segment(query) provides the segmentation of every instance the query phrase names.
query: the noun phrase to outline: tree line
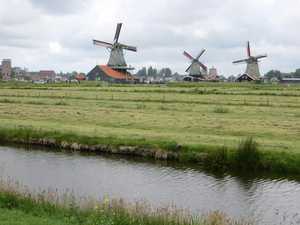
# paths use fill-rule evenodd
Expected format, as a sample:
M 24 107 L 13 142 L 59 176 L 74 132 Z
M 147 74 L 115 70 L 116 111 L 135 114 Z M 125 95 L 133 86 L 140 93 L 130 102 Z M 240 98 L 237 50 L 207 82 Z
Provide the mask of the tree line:
M 279 81 L 283 79 L 284 78 L 300 78 L 300 68 L 299 68 L 294 71 L 296 72 L 287 73 L 283 73 L 278 70 L 271 70 L 263 76 L 269 81 L 271 81 L 273 77 L 277 78 Z
M 134 76 L 139 77 L 145 77 L 147 79 L 149 77 L 154 77 L 155 80 L 158 76 L 163 77 L 170 77 L 180 75 L 176 72 L 173 74 L 171 69 L 169 68 L 164 68 L 160 70 L 157 70 L 151 66 L 147 69 L 146 67 L 142 67 L 136 74 L 133 74 Z

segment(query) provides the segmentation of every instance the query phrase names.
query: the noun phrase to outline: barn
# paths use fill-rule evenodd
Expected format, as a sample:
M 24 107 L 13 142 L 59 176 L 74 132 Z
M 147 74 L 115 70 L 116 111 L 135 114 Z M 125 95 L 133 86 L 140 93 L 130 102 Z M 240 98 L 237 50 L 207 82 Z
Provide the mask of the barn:
M 239 82 L 252 81 L 259 83 L 266 83 L 266 78 L 260 78 L 252 74 L 248 73 L 246 73 L 239 75 L 235 80 L 235 82 Z
M 87 80 L 92 81 L 102 81 L 110 83 L 122 84 L 131 83 L 139 83 L 139 78 L 133 76 L 128 72 L 125 74 L 119 72 L 107 66 L 103 65 L 96 65 L 86 76 Z
M 300 78 L 283 78 L 281 81 L 281 83 L 286 84 L 298 84 L 299 86 L 300 82 Z

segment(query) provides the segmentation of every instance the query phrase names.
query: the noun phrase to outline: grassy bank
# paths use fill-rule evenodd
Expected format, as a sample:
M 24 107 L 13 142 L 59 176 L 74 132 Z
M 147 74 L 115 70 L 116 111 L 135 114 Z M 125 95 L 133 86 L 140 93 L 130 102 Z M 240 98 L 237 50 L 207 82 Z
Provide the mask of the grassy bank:
M 84 82 L 80 84 L 68 83 L 46 84 L 36 84 L 17 82 L 0 83 L 0 129 L 9 136 L 25 128 L 38 137 L 54 138 L 59 142 L 64 139 L 69 142 L 79 142 L 94 145 L 98 143 L 114 146 L 126 145 L 131 146 L 144 146 L 151 149 L 162 149 L 166 151 L 181 152 L 180 160 L 193 160 L 193 152 L 200 153 L 217 153 L 222 146 L 227 145 L 227 158 L 232 158 L 231 149 L 236 149 L 240 141 L 248 137 L 253 137 L 258 142 L 263 153 L 263 168 L 274 170 L 300 172 L 296 168 L 298 164 L 299 152 L 300 115 L 299 111 L 300 103 L 300 86 L 286 87 L 279 85 L 244 83 L 237 84 L 195 83 L 185 83 L 161 85 L 122 85 L 106 84 L 98 82 Z
M 200 210 L 193 212 L 179 208 L 174 205 L 152 206 L 145 200 L 138 200 L 134 203 L 127 203 L 122 199 L 98 199 L 88 196 L 75 196 L 70 190 L 58 197 L 57 191 L 51 190 L 40 190 L 40 192 L 33 192 L 24 187 L 17 182 L 11 180 L 7 182 L 0 181 L 0 224 L 50 224 L 83 224 L 130 225 L 151 224 L 164 225 L 168 224 L 179 225 L 221 224 L 255 224 L 255 220 L 233 219 L 228 218 L 224 213 L 216 211 L 215 212 L 204 210 Z
M 52 131 L 34 130 L 30 128 L 18 128 L 14 129 L 0 129 L 0 140 L 7 141 L 25 143 L 30 143 L 30 138 L 35 140 L 47 138 L 56 141 L 49 144 L 51 146 L 62 147 L 63 142 L 69 143 L 69 149 L 73 143 L 83 144 L 84 148 L 75 150 L 94 151 L 103 151 L 122 154 L 134 154 L 141 155 L 145 157 L 152 157 L 173 160 L 196 162 L 203 168 L 222 171 L 227 169 L 250 170 L 265 170 L 281 172 L 291 172 L 300 173 L 300 154 L 281 152 L 263 150 L 258 142 L 251 137 L 242 139 L 234 146 L 230 146 L 225 145 L 219 146 L 191 145 L 181 145 L 174 141 L 169 141 L 161 139 L 154 140 L 140 139 L 122 139 L 114 136 L 108 137 L 87 136 L 79 135 L 75 132 L 67 133 L 63 133 L 59 131 Z M 131 147 L 134 146 L 136 150 L 126 151 L 117 151 L 125 146 Z M 105 148 L 100 147 L 96 148 L 93 146 L 105 146 Z M 140 151 L 146 149 L 148 151 Z M 90 146 L 90 148 L 85 147 Z

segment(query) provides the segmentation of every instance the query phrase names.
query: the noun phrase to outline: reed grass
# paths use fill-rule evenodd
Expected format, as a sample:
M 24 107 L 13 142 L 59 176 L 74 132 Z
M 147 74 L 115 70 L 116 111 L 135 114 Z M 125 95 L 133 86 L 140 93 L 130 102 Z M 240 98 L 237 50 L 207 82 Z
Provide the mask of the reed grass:
M 169 224 L 178 225 L 223 224 L 255 224 L 255 219 L 247 220 L 240 218 L 229 218 L 225 213 L 217 211 L 211 211 L 203 209 L 192 212 L 190 210 L 177 207 L 175 204 L 168 204 L 159 206 L 151 205 L 148 201 L 144 199 L 129 203 L 125 200 L 121 198 L 117 199 L 109 199 L 105 197 L 96 199 L 94 196 L 76 196 L 71 190 L 67 190 L 60 196 L 57 191 L 50 188 L 47 190 L 31 191 L 26 187 L 13 180 L 4 181 L 0 180 L 0 221 L 12 222 L 17 217 L 23 216 L 31 224 L 63 224 L 67 223 L 76 224 L 92 224 L 139 225 L 141 224 L 146 225 L 154 224 L 161 225 Z

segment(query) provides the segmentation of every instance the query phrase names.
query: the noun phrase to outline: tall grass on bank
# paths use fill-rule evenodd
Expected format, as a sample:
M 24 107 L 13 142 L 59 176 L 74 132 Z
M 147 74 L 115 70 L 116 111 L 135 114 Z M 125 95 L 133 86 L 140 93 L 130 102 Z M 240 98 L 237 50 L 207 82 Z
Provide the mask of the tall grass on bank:
M 240 141 L 237 146 L 230 149 L 226 145 L 219 147 L 216 151 L 212 152 L 206 157 L 204 158 L 203 162 L 200 162 L 200 165 L 208 169 L 217 170 L 221 171 L 226 169 L 247 170 L 267 170 L 281 172 L 291 172 L 300 173 L 300 158 L 299 154 L 295 154 L 282 152 L 278 152 L 264 151 L 259 148 L 259 143 L 255 141 L 252 137 L 249 137 Z
M 57 195 L 57 190 L 48 189 L 35 192 L 30 191 L 27 187 L 21 185 L 16 181 L 10 180 L 6 182 L 2 180 L 0 182 L 0 208 L 7 209 L 5 213 L 13 212 L 24 213 L 31 216 L 32 220 L 38 218 L 54 222 L 46 224 L 55 224 L 64 222 L 74 224 L 92 224 L 139 225 L 141 224 L 146 225 L 151 224 L 164 225 L 168 224 L 177 225 L 224 224 L 255 224 L 255 220 L 251 220 L 247 221 L 242 218 L 238 219 L 231 219 L 222 212 L 216 211 L 198 210 L 192 213 L 187 209 L 185 210 L 176 206 L 175 204 L 158 206 L 151 205 L 147 200 L 137 200 L 133 203 L 128 203 L 123 199 L 110 199 L 104 198 L 96 199 L 90 196 L 75 196 L 73 192 L 68 190 L 61 196 Z M 0 215 L 0 219 L 3 221 L 3 215 Z
M 229 150 L 227 146 L 224 145 L 204 159 L 203 166 L 209 169 L 218 170 L 223 170 L 227 168 L 239 169 L 244 170 L 255 170 L 263 168 L 263 160 L 264 155 L 262 151 L 258 148 L 258 144 L 252 137 L 241 140 L 238 144 L 238 146 Z
M 218 170 L 232 169 L 241 170 L 265 170 L 285 172 L 291 172 L 300 173 L 300 155 L 297 153 L 292 153 L 269 151 L 265 151 L 260 148 L 258 142 L 251 137 L 240 141 L 237 146 L 226 146 L 217 147 L 209 145 L 181 145 L 174 141 L 170 141 L 162 139 L 148 140 L 146 138 L 132 139 L 127 139 L 118 138 L 114 136 L 104 137 L 91 136 L 81 135 L 74 132 L 68 132 L 64 133 L 59 131 L 37 130 L 32 127 L 21 127 L 19 126 L 14 129 L 0 129 L 0 141 L 4 141 L 8 140 L 16 142 L 25 143 L 31 138 L 42 138 L 55 139 L 55 146 L 59 148 L 63 140 L 71 144 L 75 143 L 93 146 L 100 144 L 109 147 L 119 148 L 121 146 L 134 146 L 143 149 L 147 149 L 147 153 L 142 156 L 166 159 L 174 159 L 187 162 L 189 161 L 197 162 L 202 166 L 209 169 Z

